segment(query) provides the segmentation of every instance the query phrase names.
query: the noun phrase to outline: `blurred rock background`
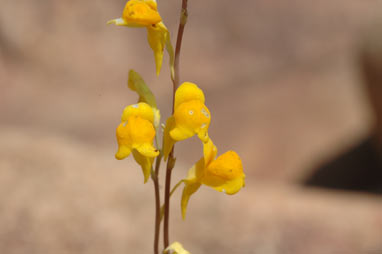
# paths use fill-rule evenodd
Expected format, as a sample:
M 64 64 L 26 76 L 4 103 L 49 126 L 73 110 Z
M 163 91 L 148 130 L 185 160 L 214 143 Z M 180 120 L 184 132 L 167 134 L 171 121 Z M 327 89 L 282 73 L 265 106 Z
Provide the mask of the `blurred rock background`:
M 205 187 L 191 198 L 187 220 L 183 222 L 180 217 L 178 192 L 172 200 L 171 239 L 181 241 L 192 253 L 285 254 L 382 254 L 382 202 L 380 197 L 359 193 L 326 191 L 301 187 L 300 183 L 316 165 L 340 152 L 367 135 L 372 121 L 355 57 L 360 36 L 365 26 L 379 18 L 382 2 L 377 0 L 355 1 L 336 0 L 332 1 L 293 0 L 287 1 L 246 0 L 238 2 L 225 0 L 197 1 L 189 0 L 189 21 L 186 28 L 181 58 L 181 80 L 196 82 L 205 92 L 208 105 L 213 117 L 210 134 L 221 153 L 233 148 L 241 155 L 247 177 L 246 186 L 238 195 L 228 197 Z M 33 253 L 81 254 L 90 253 L 151 253 L 154 206 L 152 182 L 144 185 L 141 171 L 131 158 L 120 162 L 114 159 L 116 149 L 115 132 L 123 107 L 136 101 L 136 95 L 126 88 L 128 70 L 132 68 L 141 73 L 157 97 L 164 120 L 170 113 L 171 86 L 166 58 L 161 75 L 156 77 L 152 52 L 146 42 L 146 31 L 104 25 L 106 21 L 121 15 L 125 1 L 95 1 L 0 0 L 0 253 L 12 254 Z M 174 183 L 185 176 L 188 168 L 201 156 L 200 143 L 195 138 L 177 145 L 178 166 L 174 174 Z M 158 1 L 160 11 L 174 41 L 181 1 Z

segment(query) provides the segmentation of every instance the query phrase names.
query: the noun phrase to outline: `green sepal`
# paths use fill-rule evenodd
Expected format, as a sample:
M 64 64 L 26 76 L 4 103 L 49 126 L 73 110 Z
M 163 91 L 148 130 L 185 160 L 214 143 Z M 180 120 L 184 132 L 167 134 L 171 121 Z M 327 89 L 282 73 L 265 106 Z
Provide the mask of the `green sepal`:
M 142 77 L 136 72 L 135 71 L 131 69 L 129 72 L 128 85 L 128 87 L 132 90 L 137 92 L 139 96 L 139 102 L 144 102 L 148 104 L 153 108 L 157 108 L 156 100 L 155 97 L 152 92 L 146 84 Z

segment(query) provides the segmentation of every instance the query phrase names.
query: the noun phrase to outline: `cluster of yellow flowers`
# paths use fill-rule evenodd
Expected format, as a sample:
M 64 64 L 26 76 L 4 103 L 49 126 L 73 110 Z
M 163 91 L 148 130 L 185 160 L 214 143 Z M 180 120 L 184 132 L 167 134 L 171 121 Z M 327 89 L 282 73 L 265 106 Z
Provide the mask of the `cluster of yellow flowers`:
M 154 96 L 138 73 L 132 70 L 129 74 L 129 88 L 138 93 L 139 97 L 138 103 L 126 107 L 123 111 L 120 124 L 117 128 L 116 133 L 118 144 L 118 150 L 115 157 L 120 160 L 125 158 L 132 154 L 137 163 L 141 166 L 144 176 L 144 183 L 148 180 L 153 171 L 153 164 L 154 158 L 161 154 L 166 162 L 175 143 L 197 135 L 203 146 L 203 157 L 189 169 L 187 177 L 180 181 L 184 184 L 181 202 L 182 217 L 185 218 L 187 206 L 190 197 L 203 185 L 209 186 L 220 192 L 231 194 L 238 192 L 244 185 L 245 177 L 241 160 L 237 153 L 233 151 L 228 151 L 216 158 L 217 150 L 210 137 L 208 131 L 211 121 L 211 114 L 205 103 L 205 97 L 203 92 L 195 83 L 185 82 L 178 87 L 175 93 L 174 108 L 173 115 L 168 118 L 163 130 L 160 125 L 160 115 Z M 139 27 L 146 27 L 148 34 L 148 42 L 154 53 L 157 76 L 160 72 L 165 48 L 169 54 L 171 72 L 173 73 L 174 56 L 169 33 L 157 9 L 157 4 L 155 0 L 129 0 L 126 4 L 121 18 L 111 20 L 107 23 L 120 26 Z M 159 131 L 163 131 L 163 145 L 161 149 L 156 138 Z M 180 251 L 181 247 L 175 243 L 173 247 L 175 253 L 189 253 Z M 153 145 L 155 141 L 157 148 Z
M 163 137 L 163 154 L 166 161 L 175 142 L 187 139 L 196 134 L 203 143 L 204 156 L 189 170 L 188 175 L 183 181 L 185 185 L 182 196 L 181 205 L 183 217 L 185 217 L 187 205 L 190 196 L 197 191 L 202 184 L 209 186 L 218 191 L 228 194 L 233 194 L 239 191 L 244 185 L 244 177 L 242 162 L 236 152 L 229 151 L 216 158 L 217 149 L 208 134 L 211 117 L 210 110 L 206 107 L 204 93 L 197 85 L 190 82 L 185 82 L 176 89 L 174 105 L 174 114 L 167 119 Z M 140 97 L 139 103 L 127 106 L 122 113 L 121 122 L 116 131 L 119 148 L 115 156 L 119 160 L 127 157 L 132 153 L 134 158 L 143 170 L 145 182 L 149 178 L 154 158 L 159 155 L 159 149 L 154 147 L 154 139 L 158 130 L 160 114 L 152 94 L 135 72 L 131 71 L 129 77 L 129 86 L 132 90 L 137 91 Z M 126 5 L 121 18 L 111 20 L 107 23 L 121 26 L 140 27 L 146 27 L 148 32 L 148 42 L 153 50 L 158 74 L 161 68 L 164 49 L 166 44 L 171 57 L 172 49 L 169 33 L 158 12 L 156 2 L 152 0 L 129 0 Z

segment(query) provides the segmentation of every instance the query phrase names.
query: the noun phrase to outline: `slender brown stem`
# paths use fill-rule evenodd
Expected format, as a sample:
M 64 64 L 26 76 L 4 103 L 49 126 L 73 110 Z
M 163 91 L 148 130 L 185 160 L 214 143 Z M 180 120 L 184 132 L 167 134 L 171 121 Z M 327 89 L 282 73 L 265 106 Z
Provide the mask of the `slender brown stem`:
M 154 174 L 152 175 L 152 179 L 154 184 L 155 196 L 155 225 L 154 246 L 154 254 L 159 254 L 159 245 L 160 225 L 161 221 L 160 216 L 160 205 L 161 207 L 160 201 L 159 182 L 158 177 L 160 165 L 162 157 L 162 153 L 160 153 L 160 155 L 156 158 L 156 162 Z
M 174 68 L 174 77 L 172 77 L 173 87 L 173 106 L 172 110 L 174 114 L 174 102 L 175 92 L 177 88 L 179 85 L 179 78 L 180 74 L 179 67 L 179 60 L 182 42 L 185 25 L 187 23 L 188 13 L 187 6 L 188 0 L 182 0 L 182 6 L 180 18 L 180 22 L 179 24 L 177 38 L 175 51 Z
M 185 25 L 187 21 L 188 14 L 187 7 L 188 0 L 182 0 L 182 6 L 176 44 L 174 64 L 174 77 L 172 77 L 173 87 L 173 94 L 172 113 L 174 113 L 175 92 L 179 85 L 179 60 L 184 29 Z M 163 231 L 164 229 L 164 248 L 168 248 L 166 247 L 169 246 L 169 214 L 170 200 L 171 178 L 171 174 L 175 164 L 174 151 L 174 146 L 169 155 L 166 168 L 165 191 L 164 196 L 165 194 L 164 201 L 164 226 Z
M 170 160 L 174 162 L 174 158 L 173 154 L 174 150 L 173 148 L 168 158 L 167 166 L 166 169 L 165 190 L 165 194 L 164 215 L 164 229 L 163 227 L 164 233 L 164 248 L 168 248 L 166 247 L 169 246 L 169 212 L 170 196 L 171 176 L 172 170 L 174 166 L 174 163 L 170 163 Z

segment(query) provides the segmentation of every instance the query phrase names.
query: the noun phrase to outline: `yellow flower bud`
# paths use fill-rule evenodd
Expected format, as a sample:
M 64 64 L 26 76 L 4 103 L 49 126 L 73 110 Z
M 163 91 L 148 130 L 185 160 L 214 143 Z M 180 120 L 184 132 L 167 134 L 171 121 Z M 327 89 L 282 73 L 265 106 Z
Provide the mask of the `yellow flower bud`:
M 174 242 L 164 250 L 164 254 L 191 254 L 186 250 L 185 250 L 183 246 L 178 242 Z

